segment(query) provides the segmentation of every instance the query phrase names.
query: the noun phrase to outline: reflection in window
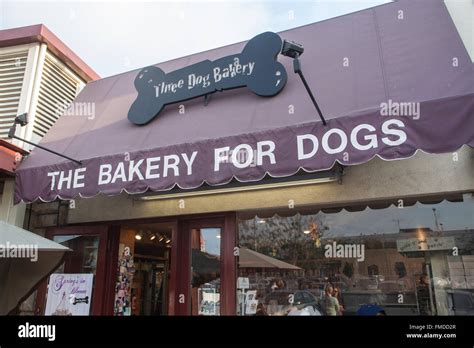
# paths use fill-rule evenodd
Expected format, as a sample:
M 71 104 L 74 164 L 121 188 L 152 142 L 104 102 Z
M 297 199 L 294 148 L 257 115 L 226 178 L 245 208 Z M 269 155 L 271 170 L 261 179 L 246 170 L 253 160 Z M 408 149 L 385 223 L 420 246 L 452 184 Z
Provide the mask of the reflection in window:
M 296 215 L 288 217 L 257 218 L 238 221 L 238 241 L 240 248 L 238 275 L 241 284 L 248 283 L 248 287 L 238 288 L 238 315 L 324 315 L 323 303 L 326 299 L 325 289 L 331 286 L 334 290 L 330 297 L 336 297 L 341 307 L 338 315 L 361 315 L 375 309 L 374 313 L 385 313 L 389 315 L 474 315 L 474 214 L 474 201 L 468 197 L 463 201 L 456 202 L 444 201 L 437 204 L 418 204 L 401 209 L 395 206 L 382 209 L 367 209 L 360 211 L 341 210 L 307 215 Z M 255 293 L 255 302 L 250 304 L 246 302 L 248 293 Z
M 65 263 L 54 273 L 89 273 L 96 274 L 99 243 L 99 236 L 79 235 L 56 235 L 53 239 L 54 241 L 71 249 L 73 251 L 66 254 Z
M 220 315 L 220 258 L 221 248 L 220 244 L 221 236 L 221 232 L 220 228 L 205 228 L 201 229 L 192 229 L 192 260 L 191 264 L 192 270 L 192 297 L 191 302 L 193 315 Z

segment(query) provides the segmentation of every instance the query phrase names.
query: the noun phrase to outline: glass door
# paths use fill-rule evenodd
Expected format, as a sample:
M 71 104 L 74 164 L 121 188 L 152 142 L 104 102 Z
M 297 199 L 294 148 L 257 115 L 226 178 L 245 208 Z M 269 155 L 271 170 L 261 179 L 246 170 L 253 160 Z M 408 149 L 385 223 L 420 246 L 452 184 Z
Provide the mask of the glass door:
M 220 227 L 205 227 L 201 228 L 192 228 L 190 232 L 191 234 L 191 263 L 190 267 L 191 275 L 191 315 L 202 315 L 211 316 L 220 315 L 220 285 L 221 281 L 220 277 L 221 271 L 221 233 L 222 231 Z
M 202 316 L 231 315 L 235 314 L 235 274 L 236 266 L 233 251 L 235 244 L 235 215 L 229 214 L 211 218 L 204 217 L 200 219 L 179 219 L 177 232 L 173 237 L 172 254 L 177 256 L 171 258 L 170 303 L 170 315 L 198 315 Z

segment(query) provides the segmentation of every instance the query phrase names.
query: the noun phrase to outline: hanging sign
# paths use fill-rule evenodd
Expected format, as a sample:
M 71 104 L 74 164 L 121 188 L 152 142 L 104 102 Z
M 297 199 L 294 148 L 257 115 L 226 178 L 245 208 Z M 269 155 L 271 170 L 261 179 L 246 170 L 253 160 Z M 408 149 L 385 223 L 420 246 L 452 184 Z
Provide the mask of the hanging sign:
M 92 295 L 93 274 L 63 274 L 57 273 L 51 275 L 49 279 L 49 284 L 46 304 L 45 315 L 71 316 L 76 315 L 89 315 Z
M 287 79 L 286 71 L 283 65 L 276 60 L 282 48 L 282 41 L 278 34 L 271 32 L 266 32 L 252 38 L 245 46 L 242 53 L 227 56 L 214 61 L 207 60 L 167 73 L 155 66 L 146 67 L 139 72 L 134 82 L 138 94 L 128 113 L 128 119 L 133 123 L 139 125 L 147 124 L 157 116 L 166 105 L 171 104 L 206 95 L 219 91 L 247 86 L 252 92 L 260 96 L 273 96 L 279 93 L 285 86 Z

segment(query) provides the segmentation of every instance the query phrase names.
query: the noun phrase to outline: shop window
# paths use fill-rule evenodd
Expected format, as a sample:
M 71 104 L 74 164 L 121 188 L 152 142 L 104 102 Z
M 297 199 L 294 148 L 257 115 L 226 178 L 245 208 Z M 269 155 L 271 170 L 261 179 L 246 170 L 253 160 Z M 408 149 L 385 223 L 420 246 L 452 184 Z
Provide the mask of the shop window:
M 89 314 L 92 314 L 96 285 L 95 276 L 97 271 L 99 246 L 100 237 L 97 235 L 56 235 L 52 238 L 56 242 L 67 247 L 73 251 L 66 253 L 65 260 L 55 273 L 72 274 L 90 274 L 94 275 L 92 283 L 92 290 L 90 298 Z M 57 304 L 55 303 L 51 315 L 73 315 L 70 304 L 71 300 L 65 296 L 66 292 L 63 292 L 63 297 Z M 89 297 L 87 297 L 87 301 L 89 302 Z M 52 302 L 54 299 L 50 299 Z
M 69 235 L 56 235 L 53 239 L 54 241 L 72 249 L 73 253 L 67 254 L 65 262 L 55 273 L 89 273 L 96 274 L 99 243 L 99 236 Z
M 252 219 L 238 219 L 238 242 L 239 248 L 237 290 L 237 314 L 243 315 L 362 315 L 375 307 L 378 314 L 395 315 L 474 315 L 474 201 L 466 196 L 465 200 L 453 202 L 445 200 L 435 204 L 416 203 L 401 209 L 394 205 L 380 209 L 331 209 L 307 215 L 296 214 L 288 217 L 275 216 L 262 218 L 256 216 Z M 336 298 L 340 307 L 334 311 L 327 307 L 335 300 L 328 301 L 329 296 Z

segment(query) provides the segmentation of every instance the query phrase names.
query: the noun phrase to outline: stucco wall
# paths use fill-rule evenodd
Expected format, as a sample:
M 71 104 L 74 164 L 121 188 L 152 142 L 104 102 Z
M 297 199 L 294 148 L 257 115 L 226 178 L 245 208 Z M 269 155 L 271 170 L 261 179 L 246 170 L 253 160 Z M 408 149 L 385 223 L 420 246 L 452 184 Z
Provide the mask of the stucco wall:
M 230 211 L 240 211 L 276 207 L 288 207 L 288 201 L 293 200 L 296 208 L 305 205 L 327 205 L 363 202 L 384 199 L 397 199 L 414 196 L 441 193 L 474 192 L 474 149 L 464 148 L 456 153 L 457 157 L 451 153 L 440 155 L 432 155 L 421 152 L 409 159 L 388 162 L 376 158 L 365 164 L 347 168 L 342 185 L 335 182 L 305 186 L 212 195 L 179 199 L 172 199 L 148 201 L 138 201 L 135 196 L 122 195 L 111 197 L 100 195 L 94 198 L 76 200 L 74 209 L 69 210 L 68 223 L 75 223 L 95 221 L 109 221 L 139 218 Z
M 10 224 L 18 226 L 23 228 L 23 223 L 26 205 L 22 203 L 14 206 L 13 203 L 14 187 L 15 183 L 14 179 L 6 179 L 4 185 L 3 193 L 0 196 L 0 219 Z

